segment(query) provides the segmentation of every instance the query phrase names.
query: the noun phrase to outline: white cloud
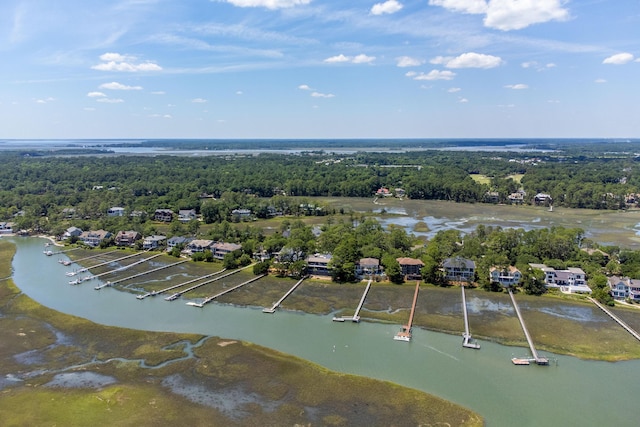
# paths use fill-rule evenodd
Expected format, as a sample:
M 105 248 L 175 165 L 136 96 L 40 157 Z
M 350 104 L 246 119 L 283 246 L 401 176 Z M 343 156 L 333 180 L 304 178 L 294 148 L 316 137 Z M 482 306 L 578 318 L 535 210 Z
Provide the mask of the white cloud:
M 424 73 L 420 73 L 410 72 L 405 75 L 412 78 L 415 80 L 451 80 L 455 77 L 455 73 L 447 70 L 444 71 L 436 70 L 435 69 L 426 74 Z
M 116 53 L 106 53 L 100 56 L 102 63 L 90 67 L 95 70 L 104 71 L 134 72 L 157 71 L 162 70 L 162 67 L 153 62 L 149 61 L 138 63 L 135 62 L 137 58 L 133 56 L 123 55 Z
M 118 90 L 140 90 L 144 89 L 140 86 L 130 86 L 126 85 L 116 82 L 112 82 L 108 83 L 100 84 L 99 88 L 101 89 Z
M 156 95 L 164 95 L 167 93 L 163 91 L 152 91 L 151 94 Z
M 373 56 L 368 56 L 364 54 L 360 54 L 353 57 L 346 56 L 343 54 L 333 56 L 325 59 L 324 62 L 329 63 L 339 63 L 350 62 L 355 64 L 370 63 L 377 59 Z
M 461 91 L 461 88 L 457 87 L 453 87 L 447 90 L 449 91 L 447 92 L 451 93 L 455 93 Z
M 594 81 L 594 82 L 600 84 L 608 82 L 606 81 L 608 80 L 601 78 L 599 78 Z
M 115 98 L 99 98 L 95 101 L 103 103 L 109 103 L 113 104 L 118 103 L 123 103 L 124 101 L 123 99 Z
M 414 58 L 407 56 L 403 56 L 396 58 L 398 67 L 409 67 L 422 65 L 424 61 Z
M 54 101 L 55 99 L 51 97 L 47 97 L 49 98 L 41 99 L 37 99 L 35 102 L 39 104 L 46 104 L 46 103 Z
M 374 15 L 391 14 L 395 13 L 399 11 L 403 8 L 403 5 L 396 0 L 388 0 L 383 3 L 377 3 L 371 8 L 370 13 Z
M 193 103 L 207 103 L 208 101 L 206 99 L 200 98 L 195 98 L 190 101 Z
M 243 95 L 243 91 L 236 91 L 235 94 L 239 96 Z
M 312 97 L 321 98 L 331 98 L 335 97 L 335 95 L 330 93 L 328 94 L 321 93 L 317 92 L 312 92 L 311 95 Z
M 152 114 L 147 117 L 154 118 L 160 118 L 171 119 L 172 117 L 171 115 L 167 114 Z
M 101 92 L 96 91 L 93 91 L 86 94 L 88 95 L 86 96 L 91 97 L 106 97 L 107 95 Z
M 239 7 L 262 7 L 273 10 L 277 9 L 295 7 L 293 6 L 305 5 L 309 4 L 312 0 L 225 0 L 226 2 Z
M 538 71 L 545 71 L 549 69 L 557 67 L 556 66 L 556 64 L 552 63 L 548 63 L 544 65 L 542 65 L 535 61 L 527 61 L 529 62 L 524 62 L 521 64 L 522 68 L 529 69 L 527 68 L 532 68 Z
M 469 102 L 467 98 L 460 98 L 458 102 L 461 103 L 467 103 Z
M 474 52 L 467 52 L 469 53 L 464 53 L 456 57 L 445 57 L 439 56 L 429 61 L 434 64 L 442 64 L 448 68 L 480 68 L 487 69 L 496 67 L 501 65 L 503 62 L 501 58 L 496 56 L 476 53 Z
M 603 64 L 608 64 L 621 65 L 626 64 L 633 61 L 634 59 L 634 55 L 630 53 L 626 52 L 622 53 L 621 53 L 610 56 L 603 60 Z
M 472 14 L 481 14 L 485 15 L 483 22 L 486 27 L 498 29 L 505 31 L 522 29 L 531 25 L 551 21 L 564 21 L 569 19 L 569 11 L 563 7 L 565 0 L 446 0 L 429 0 L 430 5 L 443 7 L 451 11 Z
M 298 86 L 298 89 L 303 90 L 305 90 L 308 91 L 313 89 L 309 86 L 305 84 L 302 84 Z
M 350 58 L 342 54 L 339 55 L 330 57 L 325 59 L 324 62 L 330 63 L 334 63 L 349 62 L 350 60 Z
M 472 14 L 481 14 L 486 13 L 487 9 L 487 4 L 485 0 L 429 0 L 429 5 L 440 6 L 452 11 L 465 13 Z
M 524 84 L 514 84 L 510 85 L 505 85 L 504 87 L 509 89 L 518 90 L 528 89 L 528 85 Z
M 364 54 L 359 54 L 352 59 L 352 62 L 355 64 L 369 63 L 373 62 L 376 58 L 373 56 L 368 56 Z

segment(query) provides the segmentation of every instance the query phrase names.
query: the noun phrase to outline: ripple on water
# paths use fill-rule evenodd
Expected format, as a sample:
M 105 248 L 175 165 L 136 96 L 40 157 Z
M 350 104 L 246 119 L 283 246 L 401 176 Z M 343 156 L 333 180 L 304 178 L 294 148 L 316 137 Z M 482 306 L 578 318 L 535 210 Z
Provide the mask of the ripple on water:
M 69 388 L 99 388 L 116 383 L 116 379 L 112 377 L 88 371 L 84 371 L 82 372 L 73 372 L 61 373 L 54 376 L 53 380 L 44 385 L 48 387 Z
M 241 408 L 244 406 L 251 403 L 260 405 L 265 412 L 272 412 L 279 406 L 278 402 L 269 402 L 265 400 L 260 396 L 254 393 L 248 393 L 243 390 L 241 386 L 237 386 L 227 387 L 220 390 L 212 390 L 201 384 L 190 383 L 179 374 L 175 374 L 167 377 L 162 381 L 162 385 L 171 389 L 172 392 L 182 396 L 195 403 L 200 404 L 214 408 L 218 410 L 228 417 L 234 419 L 240 419 L 251 414 Z

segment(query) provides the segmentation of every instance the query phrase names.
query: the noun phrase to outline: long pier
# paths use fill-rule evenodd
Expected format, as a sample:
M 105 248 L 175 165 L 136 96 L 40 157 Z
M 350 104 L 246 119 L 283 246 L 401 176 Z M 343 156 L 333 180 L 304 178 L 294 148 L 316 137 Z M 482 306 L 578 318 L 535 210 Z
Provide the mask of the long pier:
M 143 272 L 124 278 L 112 281 L 111 280 L 111 285 L 115 285 L 115 284 L 129 280 L 148 274 L 158 271 L 176 266 L 183 263 L 188 262 L 188 260 L 180 260 L 180 261 L 170 264 L 159 267 Z
M 85 267 L 78 270 L 69 274 L 68 272 L 68 275 L 72 276 L 77 274 L 79 273 L 86 272 L 92 269 L 103 266 L 108 265 L 112 263 L 121 261 L 130 258 L 134 257 L 139 256 L 145 253 L 146 252 L 141 252 L 137 253 L 120 258 L 100 263 L 89 267 Z
M 93 255 L 75 260 L 63 260 L 59 261 L 62 265 L 68 266 L 74 263 L 78 263 L 87 260 L 110 254 L 116 252 L 118 252 L 118 250 L 113 250 L 115 251 L 111 251 L 94 255 Z
M 465 291 L 465 286 L 463 285 L 461 286 L 462 294 L 462 301 L 463 311 L 464 317 L 465 331 L 463 335 L 463 347 L 468 348 L 476 349 L 480 349 L 480 345 L 472 340 L 469 328 L 469 325 L 467 309 Z
M 276 310 L 280 305 L 290 294 L 294 292 L 294 290 L 308 277 L 304 277 L 301 279 L 295 284 L 270 308 L 266 308 L 262 309 L 263 313 L 274 313 Z
M 111 274 L 129 269 L 130 268 L 143 263 L 157 257 L 161 256 L 163 254 L 156 254 L 149 257 L 125 266 L 120 267 L 113 270 L 110 270 L 106 272 L 91 276 L 90 276 L 84 280 L 86 280 L 98 278 L 106 275 Z
M 231 292 L 239 288 L 255 281 L 265 276 L 265 274 L 262 274 L 246 281 L 238 285 L 232 287 L 216 294 L 212 296 L 205 298 L 202 302 L 198 303 L 194 302 L 188 302 L 185 304 L 192 306 L 200 308 L 219 297 Z
M 64 250 L 56 251 L 54 252 L 50 250 L 45 250 L 43 253 L 48 256 L 50 256 L 62 254 L 76 250 L 81 249 L 78 247 L 74 247 L 76 248 L 72 248 Z
M 539 356 L 539 355 L 534 345 L 516 301 L 511 288 L 509 288 L 509 293 L 515 310 L 528 343 L 531 351 L 533 361 L 539 365 L 548 365 L 549 363 L 548 358 Z M 517 359 L 519 361 L 523 359 Z M 514 365 L 516 362 L 514 359 Z
M 372 280 L 370 279 L 367 284 L 362 296 L 353 316 L 333 317 L 333 321 L 339 322 L 343 322 L 347 320 L 350 320 L 355 323 L 359 323 L 360 319 L 359 312 L 360 312 L 371 286 Z
M 203 276 L 193 279 L 189 280 L 185 282 L 162 289 L 158 291 L 154 291 L 139 295 L 135 298 L 141 300 L 147 297 L 161 294 L 187 285 L 202 280 L 215 276 L 224 272 L 226 269 L 219 270 L 220 271 Z
M 412 324 L 418 297 L 420 281 L 419 280 L 416 284 L 409 320 L 407 325 L 403 325 L 400 331 L 394 336 L 394 340 L 408 342 L 412 339 Z
M 628 332 L 634 337 L 638 340 L 640 340 L 640 335 L 632 328 L 621 319 L 609 310 L 596 300 L 591 297 L 587 298 L 592 302 L 608 315 Z
M 212 283 L 221 279 L 232 275 L 237 273 L 243 269 L 237 269 L 221 276 L 218 276 L 213 279 L 204 282 L 190 287 L 182 291 L 172 294 L 164 299 L 168 301 L 172 301 L 178 298 L 182 295 L 186 293 L 208 284 Z

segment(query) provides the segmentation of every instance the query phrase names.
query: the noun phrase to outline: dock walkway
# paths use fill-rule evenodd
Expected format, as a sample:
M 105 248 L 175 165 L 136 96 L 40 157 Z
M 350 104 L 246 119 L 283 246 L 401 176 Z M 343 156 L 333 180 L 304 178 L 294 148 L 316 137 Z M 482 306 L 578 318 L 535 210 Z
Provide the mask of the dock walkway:
M 627 324 L 617 316 L 609 310 L 596 300 L 591 297 L 587 298 L 592 302 L 608 315 L 628 332 L 638 340 L 640 340 L 640 334 L 633 329 Z
M 541 365 L 548 365 L 549 363 L 548 358 L 539 356 L 539 355 L 534 345 L 531 337 L 526 326 L 514 296 L 511 288 L 509 288 L 509 294 L 511 298 L 513 305 L 517 315 L 526 338 L 529 345 L 532 357 L 536 364 Z
M 128 255 L 124 257 L 104 262 L 89 267 L 85 267 L 78 270 L 68 275 L 75 275 L 79 273 L 86 272 L 99 267 L 107 265 L 124 260 L 130 258 L 142 255 L 143 254 L 147 252 L 140 252 L 134 254 Z
M 367 295 L 369 291 L 371 286 L 372 280 L 370 279 L 367 284 L 362 296 L 353 316 L 333 317 L 332 321 L 339 322 L 343 322 L 347 320 L 350 320 L 355 323 L 360 323 L 360 318 L 359 313 L 361 310 Z
M 188 260 L 182 260 L 177 262 L 159 267 L 143 272 L 124 278 L 112 281 L 111 280 L 111 285 L 112 285 L 129 280 L 148 274 L 158 271 L 176 266 L 183 263 L 188 262 Z
M 85 280 L 98 278 L 106 275 L 111 274 L 129 269 L 130 268 L 143 263 L 157 257 L 161 256 L 163 254 L 156 254 L 144 259 L 125 266 L 119 267 L 119 268 L 95 275 L 91 276 Z
M 465 331 L 463 335 L 463 347 L 468 348 L 476 349 L 480 349 L 480 345 L 472 340 L 469 327 L 467 308 L 466 302 L 465 289 L 464 285 L 461 286 L 462 294 L 462 301 L 463 311 L 464 317 Z
M 70 260 L 58 261 L 61 263 L 66 266 L 68 266 L 74 263 L 79 263 L 84 261 L 113 253 L 118 252 L 118 250 L 113 250 L 115 251 L 111 251 L 97 254 L 78 259 L 74 260 Z
M 225 274 L 221 276 L 218 276 L 213 279 L 198 284 L 190 287 L 182 291 L 177 292 L 165 298 L 168 301 L 172 301 L 176 299 L 182 295 L 186 293 L 208 284 L 212 283 L 219 280 L 237 273 L 245 268 L 237 269 Z
M 412 324 L 417 303 L 420 282 L 418 281 L 416 284 L 409 320 L 407 325 L 403 325 L 400 331 L 394 336 L 394 340 L 408 342 L 410 342 L 412 335 Z
M 198 303 L 194 302 L 189 302 L 185 304 L 200 308 L 219 297 L 231 292 L 239 288 L 255 281 L 265 276 L 265 274 L 257 276 L 246 281 L 240 284 L 220 292 L 212 296 L 205 298 L 202 302 Z
M 210 278 L 222 273 L 227 270 L 225 269 L 220 270 L 220 271 L 202 276 L 194 279 L 189 280 L 185 282 L 162 289 L 158 291 L 154 291 L 145 293 L 146 294 L 137 295 L 137 299 L 141 300 L 147 297 L 152 296 L 158 295 L 169 291 L 175 289 L 194 283 L 198 281 Z
M 308 276 L 301 278 L 296 284 L 295 284 L 270 308 L 265 308 L 263 309 L 263 313 L 274 313 L 276 310 L 280 305 L 290 294 L 294 292 L 294 291 Z

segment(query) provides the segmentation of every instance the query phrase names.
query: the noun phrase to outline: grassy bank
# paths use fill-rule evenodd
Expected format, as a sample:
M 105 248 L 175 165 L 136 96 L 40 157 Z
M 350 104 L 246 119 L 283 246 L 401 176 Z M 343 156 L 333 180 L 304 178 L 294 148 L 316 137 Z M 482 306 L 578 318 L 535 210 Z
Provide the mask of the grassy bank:
M 36 303 L 18 290 L 10 279 L 0 282 L 0 378 L 16 377 L 22 381 L 0 383 L 0 418 L 3 426 L 61 425 L 70 426 L 101 425 L 144 426 L 165 425 L 240 426 L 319 425 L 328 426 L 381 425 L 425 425 L 480 426 L 483 422 L 478 415 L 451 403 L 415 390 L 368 378 L 338 374 L 302 360 L 251 344 L 189 334 L 155 333 L 96 325 L 86 320 L 51 310 Z M 0 271 L 10 265 L 14 245 L 2 242 L 0 246 Z M 195 357 L 185 358 L 184 346 L 195 343 Z

